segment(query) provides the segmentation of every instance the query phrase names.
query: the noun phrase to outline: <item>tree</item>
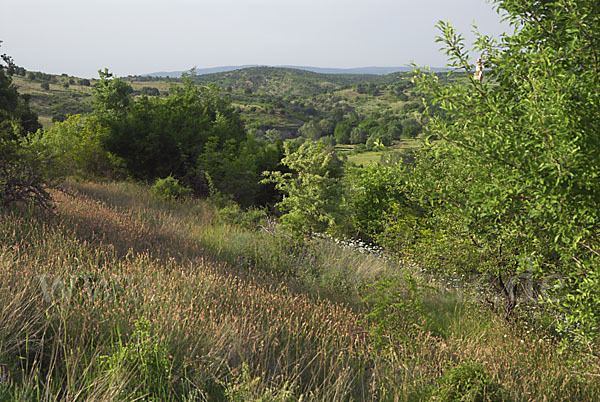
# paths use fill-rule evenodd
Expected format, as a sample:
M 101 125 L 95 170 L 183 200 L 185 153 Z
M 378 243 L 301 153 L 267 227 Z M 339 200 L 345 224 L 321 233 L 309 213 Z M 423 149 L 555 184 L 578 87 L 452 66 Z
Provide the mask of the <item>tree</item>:
M 295 150 L 289 141 L 284 144 L 285 155 L 281 163 L 291 170 L 291 172 L 269 171 L 263 173 L 265 183 L 274 183 L 277 189 L 284 193 L 283 200 L 276 205 L 284 212 L 281 220 L 297 234 L 311 237 L 314 232 L 322 233 L 335 227 L 340 222 L 341 212 L 342 191 L 341 180 L 343 173 L 342 164 L 333 150 L 320 143 L 305 141 Z
M 313 121 L 309 121 L 301 126 L 298 131 L 301 136 L 314 140 L 318 140 L 321 136 L 321 131 L 318 124 Z
M 131 94 L 133 90 L 131 86 L 125 82 L 115 77 L 106 68 L 104 71 L 100 70 L 98 71 L 100 79 L 94 86 L 93 96 L 94 100 L 94 106 L 95 112 L 107 122 L 111 121 L 114 122 L 120 119 L 127 114 L 129 108 L 132 103 L 132 99 Z
M 168 96 L 130 98 L 128 85 L 102 73 L 101 82 L 96 86 L 95 112 L 102 124 L 109 128 L 107 135 L 101 138 L 105 149 L 124 163 L 125 170 L 133 178 L 150 182 L 171 175 L 184 185 L 192 188 L 197 196 L 206 196 L 213 190 L 219 191 L 245 206 L 257 203 L 273 202 L 273 187 L 259 184 L 262 169 L 276 169 L 279 159 L 273 162 L 273 155 L 282 156 L 276 145 L 260 144 L 253 138 L 248 138 L 238 112 L 227 98 L 222 97 L 216 86 L 197 86 L 188 78 L 184 80 L 184 85 L 172 87 Z
M 72 115 L 63 120 L 58 121 L 48 130 L 39 130 L 35 135 L 31 135 L 28 141 L 28 148 L 35 152 L 43 160 L 45 168 L 45 176 L 49 179 L 63 179 L 69 176 L 77 176 L 86 178 L 109 177 L 114 177 L 119 163 L 118 159 L 104 149 L 103 145 L 104 141 L 109 134 L 109 129 L 101 124 L 97 116 L 91 115 L 86 116 L 78 115 Z
M 12 82 L 10 74 L 16 71 L 16 66 L 8 55 L 1 55 L 6 65 L 0 64 L 0 207 L 16 202 L 31 202 L 44 208 L 50 208 L 50 197 L 44 188 L 44 184 L 41 178 L 39 160 L 36 155 L 30 152 L 22 146 L 25 135 L 29 132 L 36 130 L 40 127 L 36 114 L 31 110 L 27 99 L 19 94 Z
M 358 144 L 365 143 L 365 142 L 367 138 L 367 133 L 363 127 L 355 127 L 351 130 L 349 139 L 351 144 Z
M 426 131 L 442 139 L 423 151 L 417 161 L 418 169 L 413 173 L 415 194 L 427 205 L 432 206 L 442 234 L 434 238 L 451 242 L 463 251 L 478 261 L 468 268 L 489 275 L 505 297 L 505 312 L 510 315 L 516 304 L 516 288 L 510 279 L 525 271 L 538 276 L 560 275 L 564 279 L 563 298 L 558 306 L 566 316 L 559 324 L 573 333 L 597 336 L 600 325 L 600 163 L 600 46 L 600 3 L 594 0 L 559 0 L 551 2 L 528 0 L 503 0 L 495 2 L 515 29 L 513 34 L 504 36 L 499 43 L 488 36 L 478 35 L 477 48 L 485 66 L 483 82 L 473 79 L 474 60 L 465 49 L 462 37 L 447 22 L 438 24 L 451 67 L 463 69 L 463 78 L 443 86 L 436 75 L 421 71 L 418 77 L 420 90 L 440 112 L 430 119 Z

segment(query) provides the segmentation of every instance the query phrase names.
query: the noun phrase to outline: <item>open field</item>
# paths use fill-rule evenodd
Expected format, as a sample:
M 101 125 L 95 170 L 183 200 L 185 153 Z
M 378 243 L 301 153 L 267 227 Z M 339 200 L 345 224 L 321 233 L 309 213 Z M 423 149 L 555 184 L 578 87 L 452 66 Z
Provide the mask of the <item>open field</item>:
M 398 325 L 412 335 L 381 346 L 370 332 L 373 323 L 364 316 L 369 307 L 360 301 L 375 280 L 406 268 L 396 262 L 316 239 L 300 247 L 269 223 L 252 230 L 223 222 L 215 208 L 202 201 L 168 202 L 153 198 L 144 187 L 128 184 L 71 183 L 52 193 L 56 201 L 56 215 L 52 216 L 21 209 L 0 212 L 0 362 L 3 378 L 0 388 L 1 400 L 131 400 L 137 398 L 149 400 L 430 400 L 438 387 L 438 379 L 456 364 L 473 361 L 484 366 L 494 384 L 499 384 L 506 400 L 593 400 L 600 392 L 598 360 L 557 353 L 553 340 L 542 329 L 515 327 L 488 312 L 469 294 L 430 282 L 438 290 L 422 295 L 423 306 L 434 318 L 429 326 L 415 328 L 409 317 L 398 315 Z
M 381 159 L 383 152 L 381 151 L 370 151 L 358 153 L 351 153 L 355 149 L 355 145 L 337 145 L 336 150 L 341 154 L 347 156 L 349 162 L 359 165 L 364 165 L 372 163 L 378 163 Z M 420 146 L 420 140 L 416 139 L 405 139 L 403 140 L 395 141 L 392 146 L 386 148 L 386 151 L 397 152 L 402 152 L 406 150 L 415 149 Z

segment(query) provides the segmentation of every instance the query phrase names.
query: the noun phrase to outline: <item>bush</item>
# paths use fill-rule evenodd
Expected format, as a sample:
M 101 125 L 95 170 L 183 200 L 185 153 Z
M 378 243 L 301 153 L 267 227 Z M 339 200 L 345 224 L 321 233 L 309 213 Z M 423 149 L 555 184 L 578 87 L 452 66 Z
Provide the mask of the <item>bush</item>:
M 294 150 L 288 141 L 284 144 L 285 150 L 285 156 L 282 160 L 282 164 L 289 168 L 291 172 L 285 173 L 278 171 L 267 171 L 262 174 L 266 177 L 262 183 L 274 183 L 277 189 L 284 193 L 283 200 L 276 205 L 285 213 L 282 217 L 282 221 L 297 235 L 310 236 L 314 233 L 322 233 L 332 229 L 339 223 L 342 217 L 342 212 L 340 207 L 342 198 L 341 179 L 343 173 L 341 162 L 332 148 L 328 148 L 324 144 L 307 141 Z
M 173 361 L 166 344 L 159 339 L 152 331 L 152 328 L 148 320 L 140 319 L 135 322 L 135 329 L 128 343 L 123 344 L 117 327 L 112 347 L 112 353 L 99 359 L 99 369 L 108 375 L 118 379 L 129 376 L 133 376 L 128 385 L 131 393 L 141 397 L 154 397 L 160 400 L 171 394 L 172 381 Z
M 505 300 L 504 312 L 508 317 L 517 307 L 517 295 L 511 285 L 511 279 L 527 271 L 538 278 L 561 277 L 564 285 L 557 303 L 557 326 L 577 339 L 599 340 L 600 316 L 600 215 L 600 143 L 597 136 L 600 123 L 600 71 L 598 66 L 597 35 L 600 30 L 597 1 L 590 0 L 541 2 L 537 1 L 497 0 L 498 7 L 515 29 L 511 35 L 502 36 L 499 42 L 479 33 L 476 40 L 478 55 L 485 63 L 485 78 L 473 77 L 475 58 L 467 52 L 462 35 L 447 23 L 438 23 L 443 35 L 439 39 L 450 59 L 449 67 L 463 70 L 462 77 L 444 85 L 435 74 L 420 72 L 417 81 L 425 99 L 440 111 L 428 120 L 426 131 L 441 139 L 424 148 L 416 162 L 417 170 L 413 173 L 415 196 L 429 209 L 438 249 L 456 250 L 456 255 L 469 254 L 480 260 L 468 267 L 467 272 L 489 275 Z M 447 264 L 445 268 L 456 270 L 455 264 Z M 558 64 L 547 60 L 562 60 Z
M 19 140 L 13 139 L 8 130 L 3 130 L 0 127 L 0 206 L 19 202 L 32 203 L 46 209 L 51 209 L 51 201 L 50 196 L 44 187 L 44 182 L 42 178 L 40 162 L 36 155 L 21 146 Z
M 68 117 L 65 121 L 56 123 L 51 129 L 44 131 L 38 131 L 35 135 L 31 135 L 28 140 L 28 147 L 42 158 L 46 166 L 46 178 L 51 179 L 60 179 L 70 176 L 78 176 L 86 178 L 109 177 L 120 177 L 120 160 L 104 149 L 103 142 L 108 134 L 108 129 L 94 116 L 73 115 Z
M 161 179 L 157 179 L 151 190 L 154 195 L 158 197 L 171 200 L 184 198 L 192 193 L 191 189 L 185 186 L 181 185 L 177 179 L 170 175 L 168 177 Z
M 500 401 L 505 400 L 503 396 L 503 391 L 500 385 L 492 381 L 484 366 L 480 364 L 471 362 L 464 362 L 446 371 L 439 381 L 439 388 L 435 391 L 436 400 L 447 402 L 463 401 L 468 402 Z
M 431 317 L 424 306 L 425 293 L 432 290 L 420 278 L 405 274 L 400 277 L 383 279 L 370 286 L 372 292 L 363 300 L 370 306 L 370 313 L 366 316 L 374 322 L 370 332 L 373 340 L 376 345 L 381 347 L 401 341 L 409 341 L 415 335 L 415 331 L 423 330 L 430 326 Z

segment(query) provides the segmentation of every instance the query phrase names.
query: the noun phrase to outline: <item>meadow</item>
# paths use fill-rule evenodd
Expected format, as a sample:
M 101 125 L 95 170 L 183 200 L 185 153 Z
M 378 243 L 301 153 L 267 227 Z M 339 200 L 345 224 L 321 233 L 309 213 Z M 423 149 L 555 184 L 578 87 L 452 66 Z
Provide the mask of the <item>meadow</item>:
M 52 192 L 56 207 L 52 214 L 21 206 L 0 210 L 0 400 L 206 400 L 260 401 L 330 400 L 456 400 L 448 389 L 464 386 L 463 379 L 478 378 L 487 390 L 488 400 L 594 400 L 600 393 L 600 366 L 596 358 L 557 349 L 555 340 L 545 328 L 513 325 L 489 311 L 475 293 L 426 276 L 413 266 L 365 246 L 321 237 L 299 244 L 276 224 L 264 219 L 257 222 L 234 221 L 205 200 L 169 201 L 154 197 L 145 186 L 123 183 L 108 184 L 70 181 Z M 418 315 L 397 309 L 394 332 L 377 333 L 372 302 L 363 300 L 375 291 L 377 280 L 410 274 L 426 285 L 422 291 L 401 293 L 396 305 L 420 306 Z M 459 400 L 470 400 L 468 392 Z

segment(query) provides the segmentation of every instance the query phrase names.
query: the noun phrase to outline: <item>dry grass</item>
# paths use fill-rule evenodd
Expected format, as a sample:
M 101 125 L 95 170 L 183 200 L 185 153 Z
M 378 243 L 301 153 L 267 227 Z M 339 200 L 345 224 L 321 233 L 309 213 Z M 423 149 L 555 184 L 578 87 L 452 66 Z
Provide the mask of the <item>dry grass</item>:
M 107 400 L 144 398 L 158 400 L 297 400 L 402 400 L 429 399 L 437 380 L 446 368 L 470 359 L 482 363 L 493 378 L 507 390 L 511 400 L 593 400 L 600 392 L 598 362 L 567 354 L 559 356 L 551 340 L 539 332 L 523 333 L 479 308 L 466 294 L 437 293 L 425 303 L 434 316 L 437 327 L 417 330 L 409 341 L 398 341 L 382 349 L 375 347 L 368 333 L 369 325 L 363 314 L 363 307 L 350 308 L 341 292 L 360 295 L 366 285 L 393 268 L 389 263 L 318 241 L 311 256 L 330 263 L 331 270 L 310 275 L 297 267 L 309 264 L 290 264 L 289 243 L 272 241 L 266 232 L 252 232 L 216 222 L 211 206 L 193 201 L 178 203 L 154 200 L 143 187 L 125 184 L 86 184 L 67 185 L 64 192 L 56 191 L 57 216 L 44 216 L 21 211 L 3 211 L 0 216 L 0 363 L 6 373 L 0 385 L 0 399 Z M 64 297 L 59 286 L 52 291 L 52 284 L 65 283 Z M 358 277 L 351 285 L 344 284 L 349 275 Z M 147 329 L 139 333 L 140 323 L 148 322 Z M 278 264 L 293 273 L 277 272 Z

